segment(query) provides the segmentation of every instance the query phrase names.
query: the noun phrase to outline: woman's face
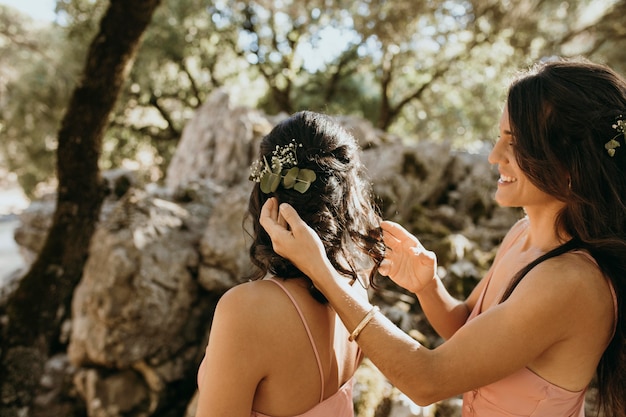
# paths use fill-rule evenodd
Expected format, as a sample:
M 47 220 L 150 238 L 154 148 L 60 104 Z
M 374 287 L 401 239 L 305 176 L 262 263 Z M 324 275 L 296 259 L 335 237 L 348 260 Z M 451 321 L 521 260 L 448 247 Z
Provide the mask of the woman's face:
M 523 207 L 528 210 L 529 207 L 536 206 L 544 207 L 548 203 L 553 203 L 557 201 L 554 197 L 542 191 L 534 185 L 522 171 L 517 163 L 515 156 L 515 140 L 511 132 L 508 111 L 505 105 L 499 124 L 499 136 L 490 154 L 488 159 L 491 164 L 496 165 L 500 174 L 497 184 L 497 190 L 495 194 L 495 199 L 498 204 L 504 207 Z

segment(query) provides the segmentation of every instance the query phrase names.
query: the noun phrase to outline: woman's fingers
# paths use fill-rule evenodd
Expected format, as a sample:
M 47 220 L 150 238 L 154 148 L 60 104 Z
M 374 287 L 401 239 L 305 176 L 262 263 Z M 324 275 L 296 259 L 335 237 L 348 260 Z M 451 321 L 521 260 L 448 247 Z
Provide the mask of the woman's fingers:
M 279 208 L 279 220 L 283 223 L 286 228 L 294 229 L 294 227 L 301 227 L 306 225 L 302 220 L 295 209 L 290 205 L 286 203 L 282 203 Z
M 262 208 L 259 221 L 270 237 L 274 251 L 278 254 L 289 259 L 293 262 L 300 252 L 306 247 L 312 248 L 311 244 L 316 245 L 315 239 L 317 236 L 300 217 L 294 208 L 288 204 L 284 203 L 279 206 L 276 198 L 271 198 L 266 201 Z
M 289 226 L 287 222 L 280 212 L 280 210 L 278 213 L 277 224 L 281 227 L 287 230 L 289 230 Z
M 386 246 L 394 251 L 404 246 L 411 247 L 423 248 L 420 241 L 414 236 L 400 225 L 390 221 L 384 221 L 380 223 L 383 230 L 383 239 Z
M 259 221 L 262 226 L 270 237 L 275 251 L 280 254 L 279 252 L 281 247 L 287 247 L 293 238 L 287 220 L 279 212 L 278 202 L 275 198 L 271 198 L 266 201 L 261 210 Z
M 304 223 L 299 216 L 294 208 L 288 204 L 284 203 L 279 206 L 276 198 L 272 197 L 266 201 L 261 210 L 260 219 L 261 224 L 272 239 L 275 234 L 287 231 L 295 226 L 301 227 Z
M 388 221 L 381 222 L 381 227 L 385 233 L 389 235 L 402 242 L 407 241 L 418 242 L 417 238 L 400 225 L 394 222 Z
M 277 202 L 275 198 L 271 198 L 266 201 L 262 207 L 259 220 L 261 224 L 266 231 L 271 237 L 276 228 L 280 226 L 278 222 L 278 206 Z
M 391 269 L 392 263 L 389 259 L 385 258 L 380 264 L 378 270 L 379 273 L 384 276 L 389 276 L 389 274 Z

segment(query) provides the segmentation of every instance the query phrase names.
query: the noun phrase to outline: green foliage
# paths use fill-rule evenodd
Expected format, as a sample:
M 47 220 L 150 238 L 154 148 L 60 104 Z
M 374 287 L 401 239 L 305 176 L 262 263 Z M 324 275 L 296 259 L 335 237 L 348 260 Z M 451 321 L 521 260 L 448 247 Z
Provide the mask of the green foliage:
M 59 20 L 63 22 L 63 26 L 67 37 L 72 40 L 76 40 L 84 49 L 87 45 L 88 39 L 92 39 L 97 32 L 99 23 L 108 6 L 109 1 L 99 0 L 57 0 L 55 10 Z
M 78 62 L 77 51 L 85 48 L 82 42 L 74 47 L 67 41 L 58 27 L 38 27 L 31 21 L 15 14 L 3 6 L 0 10 L 0 54 L 12 65 L 3 67 L 5 83 L 0 86 L 2 93 L 2 104 L 0 108 L 0 155 L 9 170 L 16 173 L 20 184 L 28 195 L 33 195 L 36 185 L 49 179 L 55 168 L 55 154 L 59 124 L 66 107 L 70 92 L 75 84 L 80 67 Z
M 142 171 L 150 181 L 161 179 L 187 121 L 215 88 L 225 87 L 238 104 L 258 107 L 271 114 L 308 109 L 334 114 L 350 114 L 364 117 L 382 129 L 401 135 L 408 140 L 448 140 L 454 147 L 474 149 L 493 138 L 508 81 L 515 71 L 547 55 L 582 55 L 610 65 L 623 73 L 626 69 L 622 14 L 616 12 L 626 7 L 626 0 L 596 1 L 510 1 L 448 0 L 437 2 L 392 1 L 254 0 L 164 0 L 144 37 L 144 41 L 105 138 L 101 167 L 131 166 Z M 2 7 L 0 15 L 0 51 L 10 64 L 2 69 L 0 131 L 3 137 L 0 156 L 16 174 L 29 194 L 37 183 L 53 176 L 57 127 L 76 76 L 83 63 L 84 52 L 108 0 L 57 0 L 57 23 L 44 28 L 28 26 L 29 20 Z

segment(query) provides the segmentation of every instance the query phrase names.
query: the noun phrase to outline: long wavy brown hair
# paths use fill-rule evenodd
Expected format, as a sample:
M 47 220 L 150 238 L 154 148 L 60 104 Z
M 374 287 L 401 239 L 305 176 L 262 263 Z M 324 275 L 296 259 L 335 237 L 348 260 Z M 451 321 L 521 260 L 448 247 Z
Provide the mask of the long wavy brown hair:
M 279 123 L 260 143 L 259 160 L 271 161 L 272 152 L 278 147 L 288 146 L 295 139 L 298 167 L 316 172 L 316 179 L 305 193 L 279 185 L 276 191 L 266 194 L 262 192 L 258 183 L 254 186 L 249 199 L 248 218 L 252 224 L 250 254 L 251 261 L 257 268 L 250 278 L 259 279 L 269 273 L 284 279 L 307 277 L 289 261 L 274 252 L 270 238 L 259 222 L 260 209 L 269 197 L 276 197 L 280 203 L 288 203 L 294 207 L 300 216 L 319 236 L 325 248 L 329 260 L 336 270 L 351 280 L 357 280 L 361 270 L 372 268 L 368 278 L 370 285 L 384 256 L 384 247 L 380 226 L 381 218 L 372 197 L 371 188 L 359 155 L 360 150 L 355 138 L 329 116 L 309 111 L 301 111 Z M 311 296 L 325 304 L 326 298 L 312 284 L 309 279 Z
M 515 80 L 509 88 L 507 103 L 517 162 L 525 174 L 536 187 L 566 203 L 557 220 L 556 230 L 565 232 L 573 238 L 529 264 L 517 274 L 503 299 L 508 297 L 528 271 L 544 260 L 572 250 L 582 249 L 590 253 L 614 288 L 617 296 L 618 314 L 615 333 L 597 368 L 600 410 L 608 417 L 626 417 L 626 354 L 625 347 L 626 327 L 624 301 L 626 296 L 626 139 L 623 134 L 616 138 L 620 144 L 611 156 L 604 145 L 619 133 L 614 127 L 619 117 L 626 121 L 626 80 L 608 67 L 579 59 L 574 60 L 559 60 L 538 64 Z

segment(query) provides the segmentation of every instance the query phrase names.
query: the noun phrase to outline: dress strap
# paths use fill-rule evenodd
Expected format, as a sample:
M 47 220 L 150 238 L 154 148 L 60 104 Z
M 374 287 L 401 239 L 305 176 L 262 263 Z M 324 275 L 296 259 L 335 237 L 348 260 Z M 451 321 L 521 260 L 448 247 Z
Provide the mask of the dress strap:
M 295 299 L 283 284 L 272 278 L 267 279 L 267 281 L 273 282 L 281 288 L 290 299 L 292 303 L 296 309 L 298 313 L 306 331 L 314 353 L 318 367 L 320 375 L 321 389 L 319 402 L 322 402 L 324 398 L 324 377 L 322 365 L 317 348 L 309 327 L 303 314 L 298 304 Z

